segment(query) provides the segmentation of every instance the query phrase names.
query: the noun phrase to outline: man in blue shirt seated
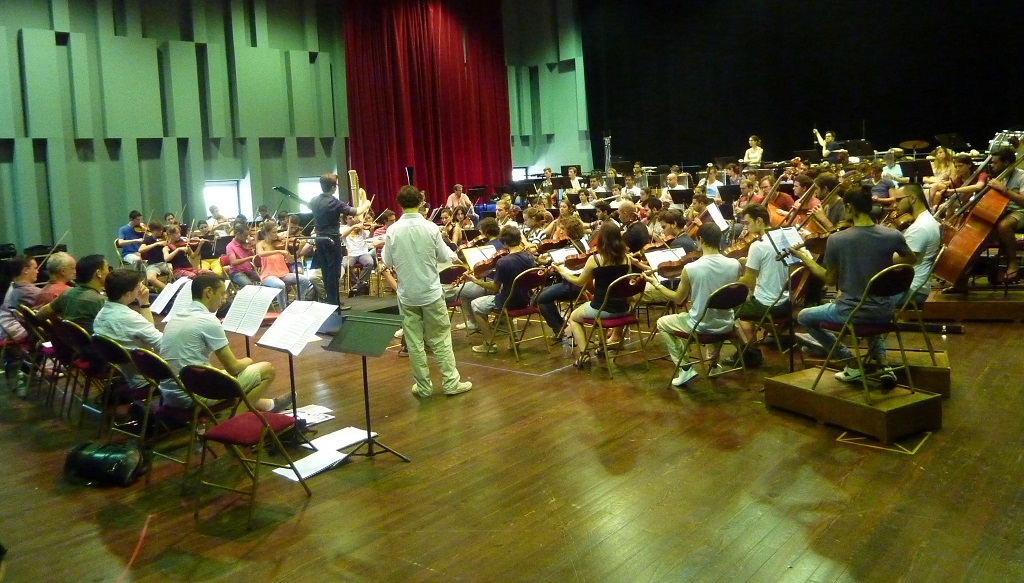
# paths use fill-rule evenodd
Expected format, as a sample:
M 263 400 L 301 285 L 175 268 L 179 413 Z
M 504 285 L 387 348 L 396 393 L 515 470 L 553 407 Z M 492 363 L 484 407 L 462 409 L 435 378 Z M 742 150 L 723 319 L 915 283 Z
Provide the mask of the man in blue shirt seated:
M 485 295 L 472 301 L 472 309 L 477 327 L 485 338 L 485 343 L 473 347 L 473 352 L 484 353 L 493 353 L 497 351 L 495 344 L 491 342 L 492 333 L 487 314 L 501 310 L 503 306 L 513 309 L 522 308 L 529 304 L 530 299 L 527 290 L 517 290 L 513 293 L 512 284 L 516 277 L 525 271 L 536 266 L 535 258 L 525 250 L 519 229 L 511 226 L 505 226 L 498 237 L 508 254 L 498 259 L 495 265 L 493 282 L 475 278 L 471 270 L 467 272 L 467 278 L 487 291 L 497 292 L 493 295 Z
M 119 228 L 115 245 L 119 249 L 122 262 L 129 266 L 133 266 L 141 260 L 139 253 L 139 248 L 145 236 L 145 230 L 142 226 L 142 213 L 137 210 L 132 210 L 129 214 L 129 222 L 125 225 Z

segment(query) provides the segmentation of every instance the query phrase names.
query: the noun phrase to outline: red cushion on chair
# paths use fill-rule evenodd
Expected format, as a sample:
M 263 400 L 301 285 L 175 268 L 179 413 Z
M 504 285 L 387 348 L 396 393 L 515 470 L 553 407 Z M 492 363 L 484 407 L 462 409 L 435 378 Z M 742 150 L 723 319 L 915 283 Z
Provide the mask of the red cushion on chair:
M 613 328 L 631 325 L 638 322 L 635 316 L 631 314 L 627 315 L 600 319 L 602 327 L 607 328 Z M 584 318 L 583 321 L 586 325 L 595 325 L 596 319 Z
M 224 444 L 231 444 L 241 446 L 254 446 L 259 443 L 261 431 L 263 424 L 255 413 L 248 411 L 221 422 L 210 428 L 203 434 L 202 439 Z M 263 414 L 271 428 L 276 432 L 284 431 L 294 423 L 294 419 L 290 416 L 277 413 L 264 412 Z
M 885 323 L 881 324 L 853 324 L 854 333 L 858 336 L 869 336 L 880 335 L 890 333 L 895 331 L 896 327 L 890 323 Z M 827 322 L 823 322 L 820 326 L 822 329 L 837 332 L 841 331 L 843 324 Z
M 506 310 L 508 315 L 513 318 L 522 317 L 529 315 L 536 314 L 540 314 L 539 309 L 533 306 L 523 307 L 525 308 L 515 309 L 510 309 Z

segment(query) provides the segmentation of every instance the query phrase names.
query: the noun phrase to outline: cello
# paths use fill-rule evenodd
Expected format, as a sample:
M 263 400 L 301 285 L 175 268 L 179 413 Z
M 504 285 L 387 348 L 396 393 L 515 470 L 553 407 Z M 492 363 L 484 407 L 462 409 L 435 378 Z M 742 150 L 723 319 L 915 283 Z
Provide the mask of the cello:
M 935 264 L 933 274 L 951 284 L 955 284 L 977 259 L 996 226 L 1009 201 L 1005 196 L 986 185 L 954 214 L 953 221 L 964 213 L 968 213 L 963 223 L 948 242 L 945 250 Z M 996 177 L 1002 182 L 1024 162 L 1024 157 L 1020 157 Z M 985 168 L 992 158 L 991 154 L 987 159 L 985 165 L 978 169 Z

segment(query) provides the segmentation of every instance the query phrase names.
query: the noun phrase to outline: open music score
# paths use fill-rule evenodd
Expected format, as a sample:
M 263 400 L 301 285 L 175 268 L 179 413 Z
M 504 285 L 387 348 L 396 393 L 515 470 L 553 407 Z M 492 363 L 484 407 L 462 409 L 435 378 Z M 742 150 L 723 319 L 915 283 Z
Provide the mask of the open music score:
M 297 356 L 307 344 L 316 338 L 316 333 L 331 314 L 335 312 L 337 307 L 331 304 L 308 301 L 296 300 L 285 309 L 257 342 L 259 346 L 285 351 Z
M 155 314 L 160 314 L 164 311 L 180 289 L 192 281 L 186 278 L 180 278 L 164 287 L 153 301 L 151 307 L 151 312 Z
M 468 247 L 461 250 L 464 257 L 467 263 L 471 269 L 476 267 L 480 263 L 489 259 L 497 252 L 496 247 L 492 245 L 483 245 L 485 246 L 472 247 Z
M 783 260 L 786 266 L 791 266 L 801 264 L 801 260 L 791 253 L 788 252 L 795 247 L 802 246 L 804 242 L 798 230 L 794 227 L 786 227 L 778 229 L 767 230 L 764 236 L 768 237 L 776 250 L 780 254 L 786 252 Z
M 564 264 L 567 257 L 574 255 L 578 255 L 579 252 L 572 245 L 558 249 L 554 249 L 547 252 L 551 260 L 552 264 Z M 575 275 L 582 273 L 582 269 L 576 270 L 566 270 Z
M 663 283 L 667 282 L 670 280 L 657 273 L 658 267 L 663 263 L 671 261 L 679 261 L 686 253 L 679 249 L 669 248 L 665 248 L 644 252 L 645 261 L 655 273 L 656 277 Z
M 722 232 L 729 230 L 729 225 L 718 206 L 714 204 L 709 204 L 706 208 L 709 215 Z
M 241 288 L 235 296 L 222 324 L 225 331 L 238 333 L 247 336 L 252 336 L 257 333 L 262 324 L 270 305 L 280 292 L 277 288 L 252 285 L 248 285 Z
M 193 298 L 192 289 L 192 279 L 181 278 L 177 281 L 185 280 L 185 283 L 181 285 L 177 293 L 174 297 L 173 303 L 171 307 L 163 321 L 165 323 L 169 321 L 175 314 L 188 310 Z

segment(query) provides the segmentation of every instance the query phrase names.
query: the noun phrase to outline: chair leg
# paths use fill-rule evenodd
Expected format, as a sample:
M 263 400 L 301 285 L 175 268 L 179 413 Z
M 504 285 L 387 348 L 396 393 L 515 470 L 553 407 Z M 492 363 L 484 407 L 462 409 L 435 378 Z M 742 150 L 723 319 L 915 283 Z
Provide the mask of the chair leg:
M 851 330 L 853 351 L 858 370 L 860 371 L 860 380 L 864 390 L 865 400 L 868 405 L 871 405 L 870 390 L 867 383 L 866 374 L 864 367 L 863 359 L 860 352 L 859 344 L 860 340 L 857 336 L 856 333 Z
M 821 364 L 819 368 L 819 371 L 812 385 L 811 390 L 815 390 L 824 372 L 827 368 L 827 366 L 831 361 L 832 357 L 840 343 L 842 336 L 842 330 L 833 343 L 825 359 Z M 803 362 L 802 352 L 801 350 L 801 359 Z
M 897 328 L 896 335 L 898 344 L 903 362 L 903 366 L 905 371 L 909 388 L 912 393 L 916 392 L 914 386 L 910 369 L 909 363 L 900 332 Z

